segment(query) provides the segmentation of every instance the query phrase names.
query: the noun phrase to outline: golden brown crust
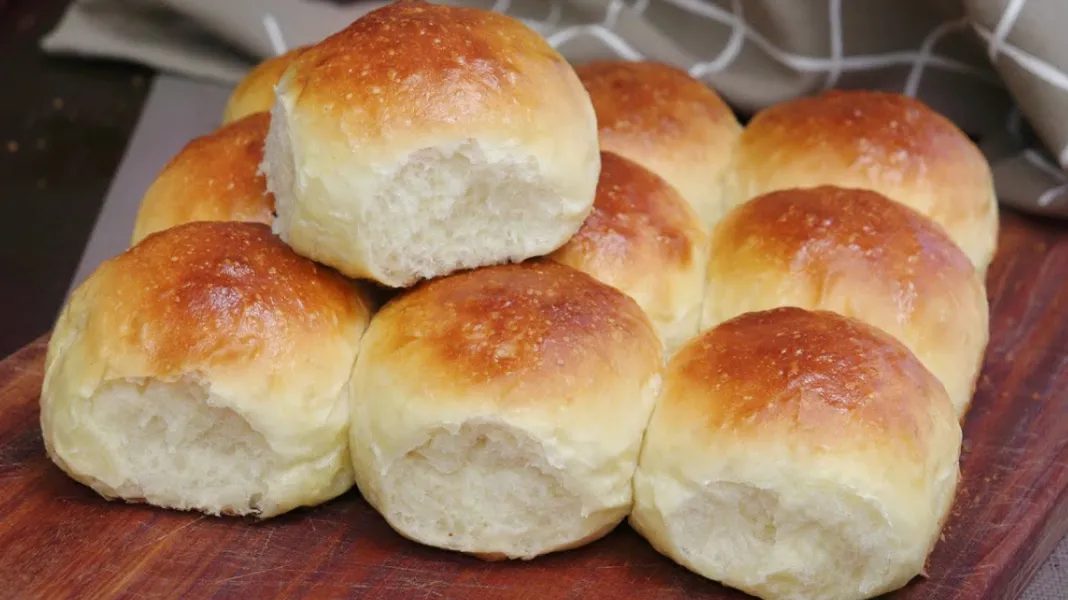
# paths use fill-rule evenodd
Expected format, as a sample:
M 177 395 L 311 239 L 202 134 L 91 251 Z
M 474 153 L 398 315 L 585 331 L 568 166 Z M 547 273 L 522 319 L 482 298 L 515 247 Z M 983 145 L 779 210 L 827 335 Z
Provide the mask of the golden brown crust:
M 762 193 L 782 189 L 826 184 L 873 189 L 938 221 L 980 269 L 984 269 L 996 243 L 997 218 L 991 171 L 981 151 L 952 123 L 917 100 L 898 94 L 870 91 L 831 91 L 818 96 L 800 98 L 769 107 L 756 115 L 745 128 L 737 149 L 730 203 L 734 206 Z
M 354 323 L 367 320 L 370 307 L 351 282 L 334 272 L 297 255 L 263 224 L 230 222 L 197 222 L 179 226 L 151 235 L 137 245 L 105 263 L 94 276 L 94 290 L 89 298 L 96 307 L 86 335 L 101 347 L 136 349 L 145 369 L 157 377 L 173 376 L 198 366 L 278 360 L 293 354 L 295 346 L 313 348 L 316 339 L 346 337 Z
M 787 307 L 742 315 L 711 329 L 689 343 L 669 362 L 664 398 L 674 419 L 701 422 L 701 429 L 714 436 L 728 430 L 734 435 L 769 435 L 769 429 L 832 447 L 839 439 L 848 444 L 858 443 L 857 432 L 867 432 L 880 444 L 895 443 L 903 454 L 923 461 L 922 451 L 930 445 L 933 433 L 932 410 L 954 420 L 952 409 L 941 385 L 901 343 L 874 327 L 828 312 Z
M 583 378 L 597 378 L 606 370 L 659 363 L 660 343 L 642 310 L 628 296 L 572 268 L 545 261 L 483 268 L 427 282 L 393 300 L 377 315 L 376 356 L 392 356 L 393 362 L 412 352 L 422 353 L 427 365 L 447 365 L 449 382 L 463 386 L 496 383 L 524 385 L 543 379 L 564 381 L 569 373 L 581 373 Z M 512 397 L 534 400 L 529 393 L 518 393 Z M 388 323 L 388 332 L 379 328 Z
M 710 210 L 720 210 L 720 206 L 708 207 L 709 203 L 719 203 L 719 178 L 727 165 L 741 128 L 733 112 L 713 90 L 675 67 L 648 61 L 598 61 L 576 66 L 576 72 L 589 94 L 597 116 L 601 146 L 639 163 L 663 177 L 677 188 L 704 220 Z
M 680 69 L 665 64 L 648 61 L 595 61 L 576 67 L 576 72 L 590 95 L 597 116 L 602 145 L 612 151 L 617 145 L 654 147 L 663 145 L 673 148 L 676 158 L 701 162 L 707 155 L 708 149 L 701 146 L 722 144 L 722 128 L 736 128 L 737 122 L 732 111 L 715 92 Z
M 275 98 L 275 87 L 288 67 L 307 48 L 297 47 L 283 54 L 266 59 L 254 67 L 233 90 L 225 108 L 223 119 L 224 124 L 232 122 L 253 114 L 271 111 Z
M 273 221 L 274 197 L 267 191 L 265 179 L 259 171 L 270 120 L 269 113 L 259 113 L 226 125 L 211 133 L 194 139 L 170 160 L 147 191 L 139 209 L 132 239 L 133 245 L 151 234 L 180 224 L 196 221 L 245 221 L 269 224 Z
M 349 134 L 367 140 L 389 140 L 402 145 L 401 133 L 428 135 L 437 127 L 444 129 L 503 127 L 512 136 L 522 128 L 547 122 L 523 117 L 534 111 L 562 116 L 566 125 L 575 121 L 575 113 L 590 109 L 570 65 L 543 38 L 517 20 L 491 11 L 413 1 L 394 3 L 373 11 L 301 54 L 282 86 L 296 98 L 297 109 L 334 124 L 343 119 Z
M 695 260 L 704 260 L 693 253 L 704 247 L 705 235 L 696 216 L 675 189 L 660 177 L 636 163 L 610 152 L 601 151 L 601 168 L 593 210 L 576 235 L 553 255 L 553 259 L 588 272 L 605 282 L 605 277 L 629 279 L 639 272 L 646 276 L 646 267 L 688 269 Z
M 837 279 L 849 275 L 883 282 L 898 289 L 901 308 L 907 309 L 925 296 L 940 293 L 947 286 L 968 288 L 974 283 L 975 271 L 971 263 L 943 229 L 926 216 L 872 191 L 831 186 L 783 190 L 756 197 L 733 211 L 721 222 L 714 235 L 710 255 L 720 278 L 727 279 L 733 269 L 765 271 L 769 267 L 791 276 L 801 276 L 810 281 Z

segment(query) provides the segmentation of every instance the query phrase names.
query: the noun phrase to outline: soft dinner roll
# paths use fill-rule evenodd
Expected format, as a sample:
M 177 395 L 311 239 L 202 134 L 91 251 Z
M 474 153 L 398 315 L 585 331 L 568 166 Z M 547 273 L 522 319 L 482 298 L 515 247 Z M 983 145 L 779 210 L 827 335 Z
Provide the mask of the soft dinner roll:
M 200 221 L 157 233 L 99 267 L 75 292 L 58 320 L 49 344 L 41 402 L 41 424 L 47 453 L 62 470 L 106 497 L 213 514 L 273 516 L 302 505 L 316 505 L 350 489 L 353 477 L 348 445 L 348 409 L 344 391 L 371 308 L 362 292 L 339 275 L 294 254 L 262 224 Z
M 697 333 L 704 287 L 704 267 L 707 251 L 707 237 L 698 218 L 674 188 L 661 178 L 636 163 L 609 152 L 602 152 L 600 177 L 593 211 L 577 234 L 549 258 L 583 271 L 631 296 L 648 315 L 669 352 Z
M 715 92 L 683 71 L 667 65 L 653 62 L 598 61 L 575 67 L 592 100 L 597 117 L 601 147 L 635 161 L 661 176 L 678 189 L 708 227 L 723 214 L 722 180 L 742 128 L 731 110 Z
M 136 244 L 150 234 L 193 221 L 246 221 L 270 224 L 273 220 L 274 198 L 267 192 L 264 177 L 258 172 L 269 123 L 269 114 L 263 113 L 244 118 L 191 141 L 166 165 L 146 192 L 136 218 L 131 243 Z
M 728 209 L 758 195 L 775 190 L 823 185 L 870 189 L 909 206 L 937 221 L 984 275 L 996 249 L 998 232 L 998 212 L 990 167 L 978 148 L 951 122 L 914 99 L 886 92 L 833 90 L 815 97 L 800 98 L 767 108 L 752 119 L 741 136 L 726 189 Z
M 417 542 L 491 558 L 531 558 L 548 552 L 579 546 L 603 536 L 625 517 L 631 506 L 631 483 L 642 435 L 659 389 L 662 364 L 660 344 L 645 315 L 630 297 L 575 270 L 549 261 L 484 268 L 431 281 L 391 302 L 375 317 L 365 337 L 351 383 L 352 445 L 357 485 L 367 499 L 399 533 Z
M 698 336 L 678 351 L 668 364 L 662 393 L 647 430 L 636 476 L 632 526 L 661 552 L 695 572 L 764 599 L 853 600 L 872 597 L 903 586 L 922 570 L 951 506 L 957 482 L 961 429 L 942 385 L 895 339 L 869 325 L 831 313 L 782 308 L 738 317 Z
M 272 57 L 263 61 L 248 72 L 231 93 L 224 111 L 223 122 L 229 123 L 253 114 L 270 111 L 275 101 L 275 87 L 285 71 L 297 56 L 305 50 L 302 46 L 278 56 Z
M 702 323 L 704 330 L 742 313 L 783 306 L 829 310 L 873 324 L 903 342 L 945 386 L 959 416 L 963 416 L 969 406 L 988 340 L 988 306 L 984 286 L 967 257 L 933 220 L 871 191 L 823 187 L 786 190 L 757 197 L 731 212 L 719 224 L 712 236 Z
M 276 194 L 278 213 L 275 229 L 298 253 L 335 267 L 346 274 L 399 288 L 460 269 L 538 257 L 559 248 L 577 231 L 592 207 L 599 166 L 595 116 L 589 98 L 568 63 L 531 29 L 510 17 L 490 11 L 417 2 L 398 2 L 374 11 L 300 55 L 280 81 L 264 162 L 269 188 Z

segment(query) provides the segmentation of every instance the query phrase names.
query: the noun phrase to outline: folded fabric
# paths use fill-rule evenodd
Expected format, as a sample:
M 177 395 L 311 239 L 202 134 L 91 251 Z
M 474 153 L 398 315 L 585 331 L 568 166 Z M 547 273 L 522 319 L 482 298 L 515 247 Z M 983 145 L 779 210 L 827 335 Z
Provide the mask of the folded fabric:
M 918 97 L 978 138 L 993 166 L 1000 201 L 1031 213 L 1068 217 L 1068 38 L 1060 30 L 1068 20 L 1068 4 L 1061 0 L 569 0 L 451 0 L 446 3 L 474 6 L 510 13 L 541 33 L 570 60 L 581 62 L 598 58 L 652 59 L 680 66 L 713 87 L 744 116 L 778 101 L 835 87 L 896 91 Z M 386 2 L 336 2 L 293 0 L 77 0 L 42 44 L 46 51 L 136 61 L 171 73 L 235 83 L 252 64 L 285 48 L 312 43 Z

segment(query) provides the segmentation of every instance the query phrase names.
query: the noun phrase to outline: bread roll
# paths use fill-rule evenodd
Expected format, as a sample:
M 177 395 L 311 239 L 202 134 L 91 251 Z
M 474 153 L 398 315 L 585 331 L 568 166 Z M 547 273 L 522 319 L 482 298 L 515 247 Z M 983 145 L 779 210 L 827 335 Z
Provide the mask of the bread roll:
M 639 163 L 662 177 L 679 190 L 707 227 L 712 224 L 723 214 L 722 181 L 741 128 L 733 112 L 713 90 L 675 67 L 654 62 L 596 61 L 575 68 L 590 96 L 597 116 L 601 147 Z
M 697 333 L 704 287 L 704 269 L 708 238 L 697 216 L 677 191 L 664 180 L 636 163 L 609 152 L 602 152 L 600 177 L 593 211 L 577 234 L 549 258 L 585 272 L 631 296 L 650 318 L 668 353 Z
M 632 503 L 631 481 L 643 432 L 659 389 L 662 364 L 660 344 L 644 313 L 628 296 L 575 270 L 549 261 L 484 268 L 431 281 L 389 303 L 373 320 L 364 340 L 352 379 L 352 447 L 357 484 L 366 499 L 400 534 L 421 543 L 491 558 L 531 558 L 548 552 L 579 546 L 603 536 L 625 517 Z
M 258 172 L 269 123 L 269 114 L 263 113 L 244 118 L 191 141 L 162 169 L 143 197 L 135 222 L 131 243 L 136 244 L 150 234 L 192 221 L 247 221 L 269 224 L 273 221 L 274 197 L 267 192 L 264 177 Z
M 46 452 L 64 472 L 108 498 L 213 514 L 249 515 L 264 518 L 329 500 L 352 487 L 353 476 L 348 444 L 348 408 L 344 391 L 371 308 L 361 291 L 339 275 L 294 254 L 261 223 L 197 222 L 160 232 L 103 264 L 75 291 L 59 318 L 49 344 L 41 402 L 41 423 Z
M 834 90 L 815 97 L 798 98 L 763 110 L 752 119 L 741 136 L 727 188 L 727 209 L 732 208 L 755 196 L 775 190 L 831 185 L 875 190 L 930 217 L 943 226 L 983 275 L 995 252 L 998 233 L 998 211 L 990 166 L 978 148 L 952 123 L 913 98 L 886 92 Z
M 945 386 L 959 416 L 963 417 L 970 403 L 988 340 L 989 318 L 985 288 L 968 259 L 939 226 L 921 214 L 871 191 L 822 186 L 814 188 L 785 190 L 760 196 L 735 209 L 718 226 L 712 237 L 702 323 L 703 330 L 743 313 L 783 306 L 828 310 L 864 321 L 886 331 L 905 344 Z
M 253 114 L 270 111 L 275 101 L 275 88 L 285 71 L 299 54 L 304 51 L 305 47 L 298 47 L 280 55 L 266 59 L 254 67 L 233 90 L 224 111 L 223 123 L 229 123 Z
M 655 548 L 696 573 L 764 599 L 851 600 L 873 597 L 900 587 L 924 570 L 925 560 L 938 539 L 957 487 L 961 430 L 944 388 L 899 341 L 868 325 L 828 312 L 782 308 L 739 316 L 691 340 L 668 363 L 662 393 L 648 427 L 635 479 L 635 506 L 629 521 Z
M 560 247 L 577 231 L 592 207 L 599 166 L 595 116 L 588 97 L 568 63 L 534 32 L 518 21 L 495 12 L 419 2 L 397 2 L 372 12 L 300 55 L 280 81 L 264 162 L 269 188 L 277 197 L 278 217 L 274 229 L 298 252 L 353 276 L 399 288 L 460 269 L 543 256 Z

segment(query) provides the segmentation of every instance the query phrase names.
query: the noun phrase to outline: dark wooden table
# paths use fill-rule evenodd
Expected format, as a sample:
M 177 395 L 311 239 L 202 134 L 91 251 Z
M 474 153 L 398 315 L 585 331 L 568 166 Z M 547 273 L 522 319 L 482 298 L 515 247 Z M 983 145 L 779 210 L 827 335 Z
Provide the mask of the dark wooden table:
M 70 0 L 0 0 L 0 205 L 3 211 L 0 221 L 0 357 L 4 357 L 50 329 L 75 270 L 128 139 L 136 123 L 152 74 L 151 70 L 126 64 L 51 57 L 39 51 L 39 41 L 57 22 Z

